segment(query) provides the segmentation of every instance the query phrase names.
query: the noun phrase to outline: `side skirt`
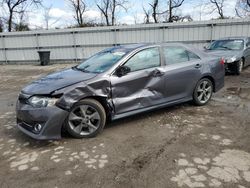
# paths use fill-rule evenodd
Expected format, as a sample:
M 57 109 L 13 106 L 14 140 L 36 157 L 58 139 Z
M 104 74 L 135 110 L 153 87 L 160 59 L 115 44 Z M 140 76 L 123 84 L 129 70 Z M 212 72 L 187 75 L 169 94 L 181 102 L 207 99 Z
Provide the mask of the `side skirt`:
M 157 105 L 151 106 L 146 108 L 142 108 L 135 110 L 126 112 L 119 114 L 114 115 L 114 116 L 110 119 L 115 120 L 123 118 L 134 115 L 145 112 L 152 111 L 157 109 L 161 109 L 162 108 L 167 107 L 178 104 L 190 101 L 192 100 L 192 96 L 191 98 L 185 98 L 169 102 Z

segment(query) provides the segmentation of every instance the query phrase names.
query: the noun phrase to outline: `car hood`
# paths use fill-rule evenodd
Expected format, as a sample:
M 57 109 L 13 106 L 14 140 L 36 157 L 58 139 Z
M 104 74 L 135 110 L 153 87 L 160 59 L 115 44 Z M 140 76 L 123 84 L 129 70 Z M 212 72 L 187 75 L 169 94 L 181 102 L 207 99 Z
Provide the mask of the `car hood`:
M 238 57 L 242 56 L 240 55 L 241 53 L 241 51 L 235 50 L 234 51 L 230 50 L 205 50 L 206 53 L 209 54 L 219 57 L 228 58 L 230 58 L 234 56 Z
M 76 83 L 88 80 L 96 76 L 98 74 L 91 73 L 87 73 L 77 70 L 70 68 L 72 69 L 68 69 L 50 74 L 31 83 L 24 88 L 23 88 L 22 92 L 28 94 L 33 95 L 37 94 L 38 95 L 47 95 L 52 93 L 53 91 L 64 88 L 71 85 L 76 84 Z

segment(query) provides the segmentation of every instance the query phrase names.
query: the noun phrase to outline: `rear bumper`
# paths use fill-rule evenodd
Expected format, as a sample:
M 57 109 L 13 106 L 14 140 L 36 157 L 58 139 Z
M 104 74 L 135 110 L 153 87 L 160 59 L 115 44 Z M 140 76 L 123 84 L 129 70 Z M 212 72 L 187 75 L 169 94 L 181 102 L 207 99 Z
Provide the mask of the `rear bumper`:
M 65 120 L 68 115 L 68 112 L 59 108 L 55 106 L 43 108 L 35 108 L 27 104 L 23 104 L 18 101 L 16 106 L 17 126 L 22 132 L 31 137 L 38 140 L 59 139 L 61 138 L 61 132 L 62 126 Z M 36 131 L 35 126 L 39 124 L 41 125 L 41 129 Z

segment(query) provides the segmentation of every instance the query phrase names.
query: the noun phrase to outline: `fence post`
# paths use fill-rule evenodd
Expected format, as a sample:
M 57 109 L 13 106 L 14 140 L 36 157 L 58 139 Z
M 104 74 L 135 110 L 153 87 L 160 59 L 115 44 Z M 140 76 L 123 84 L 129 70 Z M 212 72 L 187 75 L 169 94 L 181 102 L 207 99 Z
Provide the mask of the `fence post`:
M 40 47 L 39 44 L 39 34 L 37 33 L 35 34 L 36 42 L 36 49 L 40 50 L 39 49 Z
M 212 22 L 211 27 L 211 31 L 210 42 L 214 41 L 213 40 L 213 36 L 214 28 L 214 24 Z
M 5 43 L 5 37 L 3 34 L 1 37 L 3 46 L 3 50 L 4 58 L 5 63 L 8 64 L 7 53 L 7 51 Z
M 159 28 L 162 29 L 162 42 L 165 42 L 165 32 L 167 28 L 168 30 L 168 27 L 167 26 L 163 26 Z
M 73 41 L 74 52 L 75 58 L 75 63 L 77 63 L 78 59 L 77 55 L 77 51 L 76 38 L 75 34 L 78 32 L 75 31 L 70 32 L 72 33 Z
M 165 40 L 165 27 L 162 27 L 162 42 L 166 41 Z
M 116 28 L 112 29 L 111 28 L 111 32 L 113 32 L 113 37 L 114 35 L 113 42 L 113 46 L 117 46 L 117 39 L 116 32 L 120 30 Z
M 39 35 L 41 34 L 35 33 L 36 43 L 36 48 L 39 52 L 40 47 L 39 42 Z M 37 60 L 39 63 L 39 56 Z

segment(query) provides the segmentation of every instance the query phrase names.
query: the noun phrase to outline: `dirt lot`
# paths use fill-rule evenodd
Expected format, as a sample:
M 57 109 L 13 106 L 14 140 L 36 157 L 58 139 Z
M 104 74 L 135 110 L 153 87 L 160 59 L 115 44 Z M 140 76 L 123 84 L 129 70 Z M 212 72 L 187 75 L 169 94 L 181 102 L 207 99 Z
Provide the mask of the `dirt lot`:
M 29 82 L 52 71 L 65 67 L 70 65 L 53 65 L 47 67 L 14 65 L 0 67 L 0 174 L 0 187 L 59 187 L 105 187 L 109 188 L 116 187 L 122 187 L 126 188 L 133 187 L 168 188 L 181 187 L 209 187 L 250 188 L 250 68 L 246 69 L 241 76 L 230 75 L 226 77 L 226 84 L 224 89 L 214 95 L 213 99 L 206 107 L 196 107 L 191 104 L 184 104 L 120 120 L 112 123 L 107 126 L 102 134 L 95 138 L 78 140 L 66 137 L 58 141 L 36 141 L 27 137 L 17 130 L 15 126 L 15 104 L 17 96 L 22 87 Z

